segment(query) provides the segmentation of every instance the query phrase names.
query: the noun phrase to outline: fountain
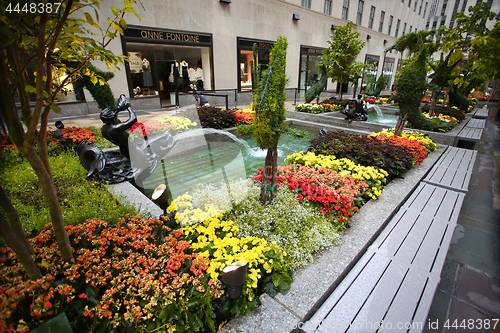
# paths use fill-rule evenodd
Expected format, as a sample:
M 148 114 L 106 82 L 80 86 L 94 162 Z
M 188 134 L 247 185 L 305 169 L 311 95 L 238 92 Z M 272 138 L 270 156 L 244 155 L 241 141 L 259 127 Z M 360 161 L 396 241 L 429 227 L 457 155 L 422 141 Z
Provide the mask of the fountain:
M 386 114 L 383 113 L 378 105 L 368 103 L 366 106 L 368 113 L 368 122 L 381 124 L 386 125 L 394 126 L 397 122 L 398 117 L 396 115 Z M 375 112 L 372 111 L 375 110 Z

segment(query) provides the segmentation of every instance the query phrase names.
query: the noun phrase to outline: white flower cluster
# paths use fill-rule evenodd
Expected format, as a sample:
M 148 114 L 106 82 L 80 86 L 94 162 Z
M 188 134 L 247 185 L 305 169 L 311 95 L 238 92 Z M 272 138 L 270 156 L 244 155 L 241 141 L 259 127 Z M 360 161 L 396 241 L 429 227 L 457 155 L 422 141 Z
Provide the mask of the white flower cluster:
M 262 238 L 269 242 L 274 242 L 286 252 L 293 270 L 313 261 L 313 254 L 336 243 L 340 238 L 330 220 L 315 208 L 305 204 L 299 204 L 296 195 L 285 186 L 280 187 L 276 197 L 272 203 L 264 206 L 259 203 L 260 185 L 248 180 L 238 182 L 231 182 L 220 187 L 212 185 L 202 185 L 193 192 L 193 204 L 198 207 L 202 207 L 207 204 L 212 204 L 226 211 L 231 210 L 231 218 L 239 228 L 238 237 L 245 237 L 252 236 Z
M 218 186 L 211 184 L 201 184 L 192 192 L 192 203 L 194 207 L 205 207 L 206 204 L 213 204 L 223 211 L 227 211 L 233 209 L 233 206 L 236 205 L 248 196 L 251 189 L 253 189 L 252 182 L 249 178 L 244 180 L 223 182 Z

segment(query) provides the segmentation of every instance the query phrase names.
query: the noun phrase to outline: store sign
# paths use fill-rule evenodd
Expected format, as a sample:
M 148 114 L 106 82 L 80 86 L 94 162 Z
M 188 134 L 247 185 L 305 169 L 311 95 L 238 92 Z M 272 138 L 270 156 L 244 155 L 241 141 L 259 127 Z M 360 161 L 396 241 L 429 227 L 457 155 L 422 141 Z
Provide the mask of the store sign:
M 258 49 L 262 50 L 263 49 L 272 49 L 274 42 L 271 42 L 259 40 L 253 40 L 249 39 L 241 38 L 238 37 L 238 46 L 242 49 L 252 49 L 254 43 L 257 44 Z
M 128 52 L 129 60 L 129 66 L 131 73 L 139 73 L 143 71 L 142 64 L 141 53 L 139 52 Z
M 163 30 L 164 31 L 157 30 L 143 29 L 127 28 L 124 32 L 124 36 L 131 38 L 157 42 L 164 43 L 187 44 L 193 45 L 194 44 L 204 44 L 206 45 L 211 43 L 211 35 L 203 34 L 199 34 L 186 32 Z
M 147 39 L 162 39 L 174 41 L 192 42 L 199 43 L 200 41 L 200 36 L 198 35 L 194 35 L 182 33 L 173 33 L 158 31 L 141 30 L 141 37 Z
M 306 46 L 301 46 L 301 52 L 302 54 L 317 55 L 323 55 L 323 48 L 318 48 Z

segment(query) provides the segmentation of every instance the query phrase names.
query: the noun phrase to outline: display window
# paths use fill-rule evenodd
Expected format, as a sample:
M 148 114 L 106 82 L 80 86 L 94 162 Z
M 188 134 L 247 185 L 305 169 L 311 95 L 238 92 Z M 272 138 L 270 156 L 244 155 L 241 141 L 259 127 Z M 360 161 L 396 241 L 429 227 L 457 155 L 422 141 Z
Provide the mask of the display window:
M 383 69 L 382 69 L 386 85 L 385 84 L 384 90 L 387 90 L 391 88 L 391 84 L 393 75 L 395 60 L 394 58 L 387 58 L 387 56 L 384 60 Z
M 301 56 L 299 71 L 299 93 L 300 97 L 304 97 L 307 90 L 321 78 L 321 74 L 319 69 L 319 65 L 321 61 L 321 57 L 323 54 L 323 48 L 312 47 L 301 45 Z
M 134 29 L 130 32 L 127 28 L 125 35 L 124 49 L 129 58 L 128 73 L 130 96 L 134 98 L 140 98 L 158 96 L 163 107 L 177 104 L 176 97 L 179 92 L 187 92 L 197 90 L 211 90 L 213 85 L 211 35 L 202 40 L 198 34 L 156 30 Z
M 261 65 L 261 71 L 267 69 L 269 62 L 269 56 L 274 42 L 272 41 L 257 40 L 237 37 L 238 67 L 238 75 L 239 73 L 238 87 L 239 91 L 251 91 L 252 86 L 251 65 L 252 63 L 256 62 Z M 257 59 L 254 59 L 253 48 L 253 44 L 257 44 Z
M 366 55 L 364 69 L 362 84 L 362 91 L 366 94 L 370 95 L 373 94 L 376 85 L 378 68 L 379 64 L 379 56 L 370 55 Z

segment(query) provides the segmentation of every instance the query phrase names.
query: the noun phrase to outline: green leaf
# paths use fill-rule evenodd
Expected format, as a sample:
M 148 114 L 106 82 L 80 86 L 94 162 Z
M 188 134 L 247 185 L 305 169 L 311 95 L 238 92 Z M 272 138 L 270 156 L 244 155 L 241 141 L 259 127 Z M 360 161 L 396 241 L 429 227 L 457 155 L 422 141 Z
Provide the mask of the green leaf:
M 32 93 L 36 93 L 36 88 L 30 85 L 26 85 L 25 90 L 27 91 L 25 92 Z
M 275 287 L 278 287 L 282 281 L 282 279 L 281 274 L 277 273 L 274 273 L 272 276 L 272 280 Z
M 117 8 L 113 6 L 112 5 L 111 9 L 114 15 L 117 16 L 119 15 L 119 12 Z

